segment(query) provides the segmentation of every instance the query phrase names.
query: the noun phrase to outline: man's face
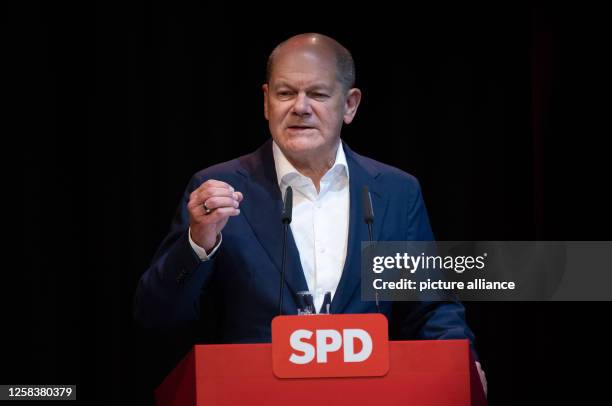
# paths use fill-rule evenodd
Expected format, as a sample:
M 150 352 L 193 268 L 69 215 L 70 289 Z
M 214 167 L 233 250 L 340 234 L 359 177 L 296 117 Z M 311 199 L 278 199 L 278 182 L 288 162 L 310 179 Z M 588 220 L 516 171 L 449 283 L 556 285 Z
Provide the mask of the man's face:
M 263 86 L 265 114 L 273 138 L 287 157 L 300 160 L 329 155 L 338 145 L 343 121 L 350 123 L 355 111 L 347 103 L 347 93 L 337 79 L 336 63 L 333 54 L 298 49 L 285 51 L 276 56 L 272 73 L 268 84 Z

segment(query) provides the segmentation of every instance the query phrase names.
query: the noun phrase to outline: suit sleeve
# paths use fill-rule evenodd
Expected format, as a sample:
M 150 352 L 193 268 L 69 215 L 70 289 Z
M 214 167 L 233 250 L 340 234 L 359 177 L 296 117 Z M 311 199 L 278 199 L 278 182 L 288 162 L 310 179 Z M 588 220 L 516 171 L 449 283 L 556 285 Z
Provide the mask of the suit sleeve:
M 393 314 L 394 330 L 400 339 L 469 339 L 473 354 L 478 360 L 474 345 L 474 334 L 468 326 L 465 317 L 465 307 L 458 301 L 436 301 L 406 302 L 394 302 L 393 307 Z M 407 195 L 411 197 L 412 203 L 408 205 L 406 241 L 430 241 L 434 240 L 426 209 L 418 182 L 413 178 L 414 182 L 411 186 L 411 192 Z
M 200 313 L 200 296 L 203 290 L 210 281 L 214 266 L 214 257 L 205 262 L 201 261 L 190 245 L 188 232 L 189 226 L 189 220 L 187 205 L 191 191 L 200 186 L 195 176 L 189 184 L 178 207 L 169 232 L 156 252 L 150 266 L 141 277 L 137 286 L 134 299 L 134 318 L 145 328 L 171 328 L 180 327 L 194 321 L 198 320 Z

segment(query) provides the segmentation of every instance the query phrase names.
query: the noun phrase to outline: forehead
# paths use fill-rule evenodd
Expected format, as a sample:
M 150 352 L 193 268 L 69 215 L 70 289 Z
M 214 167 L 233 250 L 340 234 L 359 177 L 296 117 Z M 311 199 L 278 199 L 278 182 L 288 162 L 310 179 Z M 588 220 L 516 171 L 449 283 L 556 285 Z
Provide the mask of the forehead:
M 333 53 L 307 50 L 283 50 L 275 57 L 270 79 L 271 84 L 306 85 L 311 85 L 316 84 L 328 86 L 334 86 L 337 81 L 337 68 L 336 59 Z

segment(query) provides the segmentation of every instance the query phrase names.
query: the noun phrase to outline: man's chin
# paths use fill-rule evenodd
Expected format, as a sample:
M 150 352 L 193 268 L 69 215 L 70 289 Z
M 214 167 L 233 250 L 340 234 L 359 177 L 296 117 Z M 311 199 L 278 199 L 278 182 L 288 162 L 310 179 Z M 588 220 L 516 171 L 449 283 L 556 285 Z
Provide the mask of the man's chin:
M 302 151 L 306 152 L 307 151 L 316 150 L 322 147 L 323 143 L 317 140 L 313 137 L 306 138 L 304 137 L 300 137 L 298 138 L 294 138 L 290 139 L 285 143 L 286 149 L 294 151 Z
M 282 143 L 285 148 L 298 151 L 303 151 L 315 149 L 320 148 L 324 143 L 320 136 L 316 131 L 317 130 L 309 129 L 304 131 L 292 132 L 290 131 L 286 132 Z

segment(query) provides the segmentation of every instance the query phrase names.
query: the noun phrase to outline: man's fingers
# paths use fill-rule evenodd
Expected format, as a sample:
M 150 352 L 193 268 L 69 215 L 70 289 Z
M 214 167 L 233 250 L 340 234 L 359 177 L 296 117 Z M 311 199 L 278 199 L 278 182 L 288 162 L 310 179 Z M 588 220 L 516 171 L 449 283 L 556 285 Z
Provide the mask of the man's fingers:
M 223 207 L 217 209 L 213 211 L 209 214 L 205 216 L 207 222 L 215 223 L 225 218 L 232 216 L 236 216 L 240 214 L 240 209 L 235 208 L 231 207 Z
M 221 189 L 228 190 L 231 192 L 229 193 L 234 192 L 234 188 L 226 182 L 220 181 L 213 179 L 209 179 L 201 184 L 201 185 L 192 192 L 192 196 L 194 194 L 198 194 L 202 191 L 208 189 Z
M 188 207 L 195 207 L 202 204 L 208 200 L 213 197 L 226 197 L 231 199 L 235 199 L 235 193 L 226 188 L 209 187 L 211 188 L 198 189 L 191 193 L 189 202 Z
M 204 203 L 208 209 L 212 210 L 217 209 L 224 207 L 239 208 L 239 202 L 233 198 L 229 197 L 220 197 L 216 196 L 207 199 Z
M 208 187 L 204 188 L 199 188 L 192 192 L 190 197 L 196 199 L 205 200 L 213 196 L 221 196 L 232 197 L 233 193 L 230 189 L 223 187 Z
M 216 223 L 228 217 L 240 214 L 239 206 L 243 198 L 242 192 L 236 192 L 232 186 L 224 182 L 212 179 L 208 179 L 190 194 L 187 206 L 195 221 L 209 224 Z

